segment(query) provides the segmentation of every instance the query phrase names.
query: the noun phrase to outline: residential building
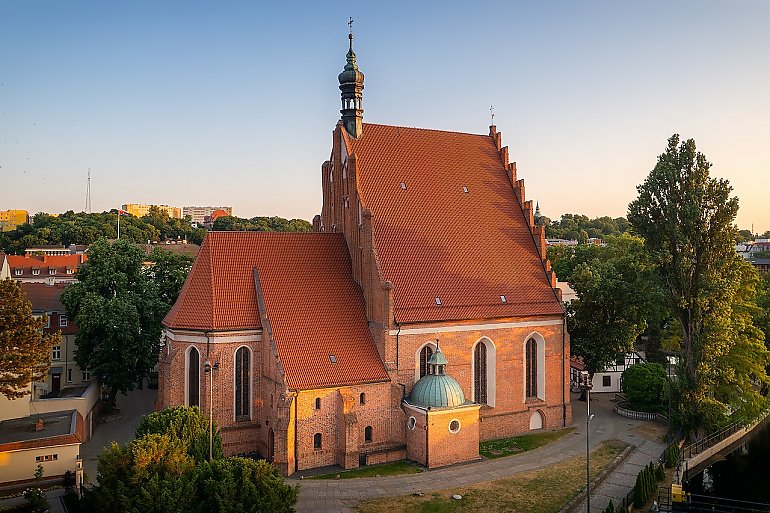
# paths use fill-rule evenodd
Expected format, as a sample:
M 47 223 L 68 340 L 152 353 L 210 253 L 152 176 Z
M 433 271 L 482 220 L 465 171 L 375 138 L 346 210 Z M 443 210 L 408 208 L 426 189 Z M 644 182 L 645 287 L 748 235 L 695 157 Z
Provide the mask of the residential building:
M 20 225 L 29 223 L 29 212 L 25 210 L 19 210 L 9 209 L 11 210 L 0 211 L 0 231 L 6 232 L 15 230 Z
M 479 458 L 479 441 L 506 437 L 537 429 L 571 425 L 569 394 L 569 342 L 560 290 L 545 254 L 545 228 L 534 224 L 532 204 L 495 126 L 483 135 L 363 123 L 362 95 L 364 76 L 358 68 L 351 36 L 346 66 L 339 76 L 343 117 L 333 129 L 330 159 L 321 166 L 323 205 L 310 233 L 209 232 L 177 301 L 164 320 L 164 343 L 159 364 L 158 406 L 195 405 L 212 414 L 221 430 L 225 454 L 260 453 L 286 474 L 334 464 L 347 468 L 407 458 L 431 468 Z
M 70 244 L 69 246 L 49 245 L 32 246 L 25 249 L 25 255 L 29 256 L 32 255 L 61 256 L 65 255 L 84 254 L 86 253 L 88 246 L 82 245 Z
M 206 219 L 205 218 L 212 215 L 215 211 L 220 210 L 226 213 L 224 214 L 232 216 L 232 207 L 228 206 L 187 206 L 182 208 L 182 216 L 185 218 L 189 217 L 191 222 L 199 225 L 203 225 Z
M 10 277 L 18 281 L 30 283 L 39 283 L 50 282 L 63 283 L 75 281 L 75 275 L 77 268 L 87 260 L 87 254 L 73 254 L 53 256 L 39 255 L 5 255 L 10 269 Z
M 167 205 L 132 204 L 123 204 L 121 209 L 136 217 L 142 217 L 148 215 L 152 206 L 157 207 L 162 211 L 166 212 L 169 218 L 182 219 L 182 211 L 179 207 L 175 207 Z
M 629 367 L 636 364 L 645 362 L 645 359 L 637 351 L 633 351 L 618 356 L 615 362 L 600 371 L 595 372 L 592 378 L 592 392 L 600 393 L 605 392 L 610 392 L 617 393 L 621 392 L 622 382 L 622 373 Z M 582 358 L 573 356 L 570 360 L 570 382 L 572 391 L 579 391 L 581 379 L 580 374 L 585 368 Z

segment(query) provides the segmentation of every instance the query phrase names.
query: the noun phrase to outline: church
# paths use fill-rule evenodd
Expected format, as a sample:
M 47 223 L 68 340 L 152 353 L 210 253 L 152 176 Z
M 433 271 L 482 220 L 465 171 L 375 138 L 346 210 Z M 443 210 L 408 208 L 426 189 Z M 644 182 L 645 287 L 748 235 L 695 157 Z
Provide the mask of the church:
M 431 468 L 479 459 L 479 442 L 572 424 L 569 397 L 569 343 L 561 294 L 546 256 L 544 227 L 534 224 L 532 200 L 525 200 L 525 188 L 494 124 L 485 135 L 363 123 L 364 74 L 359 70 L 351 33 L 347 61 L 339 77 L 342 118 L 333 129 L 330 159 L 321 165 L 322 212 L 313 219 L 313 233 L 209 232 L 176 303 L 164 320 L 164 342 L 159 361 L 159 391 L 156 407 L 198 405 L 218 423 L 226 454 L 257 453 L 277 465 L 283 474 L 332 465 L 348 468 L 406 459 Z

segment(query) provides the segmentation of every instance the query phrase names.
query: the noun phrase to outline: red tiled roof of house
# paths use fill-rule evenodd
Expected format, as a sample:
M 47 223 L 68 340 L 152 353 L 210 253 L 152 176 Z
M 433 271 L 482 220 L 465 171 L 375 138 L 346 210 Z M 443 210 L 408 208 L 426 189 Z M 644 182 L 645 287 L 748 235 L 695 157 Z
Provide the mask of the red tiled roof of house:
M 411 322 L 553 315 L 562 315 L 562 308 L 550 284 L 523 211 L 516 198 L 494 141 L 491 136 L 370 124 L 365 124 L 362 135 L 355 141 L 346 137 L 346 145 L 357 157 L 359 190 L 363 207 L 372 210 L 374 239 L 384 278 L 394 284 L 394 309 L 397 322 Z M 443 305 L 435 304 L 438 297 Z
M 37 255 L 22 256 L 20 255 L 8 255 L 7 258 L 11 273 L 12 278 L 43 278 L 49 276 L 55 276 L 58 278 L 67 277 L 74 278 L 74 273 L 81 264 L 87 260 L 87 255 L 83 254 L 75 254 L 73 255 L 59 255 L 55 256 Z M 40 269 L 39 274 L 36 275 L 32 273 L 32 269 Z M 56 269 L 55 274 L 51 275 L 48 269 Z M 23 274 L 17 274 L 16 270 L 21 270 Z M 72 271 L 68 275 L 67 271 L 68 269 Z
M 51 327 L 43 330 L 51 333 L 60 331 L 64 334 L 73 334 L 77 332 L 77 327 L 72 319 L 68 319 L 67 326 L 59 326 L 59 314 L 66 314 L 66 310 L 61 301 L 61 295 L 68 285 L 60 283 L 50 285 L 43 283 L 21 283 L 22 290 L 32 305 L 33 314 L 41 313 L 52 312 L 54 317 Z
M 257 268 L 267 314 L 282 365 L 291 388 L 302 389 L 387 380 L 388 377 L 369 332 L 362 292 L 353 279 L 350 260 L 342 234 L 304 233 L 209 232 L 176 303 L 163 321 L 164 325 L 178 329 L 209 330 L 231 330 L 261 328 L 257 291 L 253 271 Z M 330 356 L 336 357 L 336 363 L 331 363 Z

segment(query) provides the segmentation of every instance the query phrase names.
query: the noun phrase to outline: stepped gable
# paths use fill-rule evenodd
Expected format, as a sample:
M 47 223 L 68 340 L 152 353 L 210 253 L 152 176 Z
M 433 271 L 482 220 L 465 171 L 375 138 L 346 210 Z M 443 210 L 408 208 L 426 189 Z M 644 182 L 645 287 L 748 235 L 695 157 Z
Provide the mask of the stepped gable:
M 359 192 L 363 208 L 371 208 L 374 239 L 384 279 L 394 283 L 394 309 L 397 322 L 505 318 L 563 314 L 550 265 L 545 259 L 544 229 L 534 225 L 531 201 L 525 201 L 523 180 L 517 180 L 515 163 L 508 163 L 508 147 L 501 147 L 501 136 L 492 125 L 489 136 L 364 123 L 362 134 L 355 140 L 341 129 L 348 152 L 355 154 Z
M 258 288 L 270 327 L 262 333 L 274 341 L 290 389 L 305 389 L 389 380 L 370 334 L 361 290 L 353 280 L 350 259 L 342 234 L 313 233 L 209 232 L 176 303 L 164 320 L 166 326 L 177 329 L 212 330 L 236 330 L 261 328 Z M 255 283 L 254 269 L 258 272 L 258 283 Z

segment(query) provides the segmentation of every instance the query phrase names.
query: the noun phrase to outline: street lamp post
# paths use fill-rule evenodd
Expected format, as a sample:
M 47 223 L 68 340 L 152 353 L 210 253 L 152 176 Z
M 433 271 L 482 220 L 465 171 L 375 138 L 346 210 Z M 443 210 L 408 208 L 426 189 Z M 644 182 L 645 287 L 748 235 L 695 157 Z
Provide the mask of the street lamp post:
M 581 387 L 586 393 L 587 410 L 586 417 L 586 512 L 590 513 L 590 447 L 589 424 L 592 417 L 590 410 L 590 390 L 592 389 L 592 385 L 588 371 L 581 371 Z
M 209 375 L 209 460 L 213 460 L 213 374 L 212 370 L 218 370 L 220 364 L 217 362 L 212 366 L 211 362 L 207 359 L 204 363 L 204 372 Z

